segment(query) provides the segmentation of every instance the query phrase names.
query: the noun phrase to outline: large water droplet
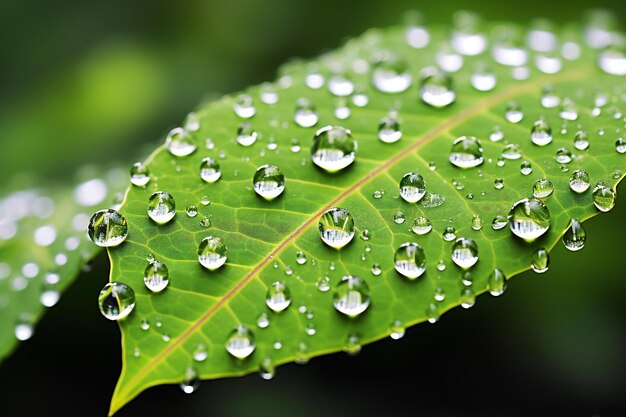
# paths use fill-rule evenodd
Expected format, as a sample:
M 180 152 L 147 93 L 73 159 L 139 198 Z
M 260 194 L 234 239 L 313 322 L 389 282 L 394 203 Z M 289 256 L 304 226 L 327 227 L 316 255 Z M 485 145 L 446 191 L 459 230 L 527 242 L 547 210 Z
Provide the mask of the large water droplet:
M 357 276 L 348 275 L 343 277 L 341 281 L 336 287 L 333 297 L 333 304 L 335 309 L 349 317 L 356 317 L 365 311 L 368 307 L 370 303 L 370 292 L 369 287 L 365 280 Z
M 350 130 L 339 126 L 327 126 L 318 130 L 315 135 L 311 149 L 311 155 L 313 163 L 328 172 L 336 172 L 345 168 L 354 161 L 357 149 L 357 142 L 352 137 Z
M 483 163 L 483 149 L 479 140 L 472 136 L 461 136 L 453 142 L 449 157 L 449 161 L 454 165 L 461 168 L 468 168 L 475 167 Z
M 511 231 L 517 236 L 527 241 L 531 241 L 541 236 L 548 231 L 550 224 L 550 213 L 547 206 L 539 199 L 534 198 L 530 199 L 524 199 L 519 201 L 514 204 L 509 213 L 509 222 Z
M 91 240 L 97 245 L 101 247 L 111 247 L 119 245 L 126 239 L 128 232 L 128 228 L 126 220 L 120 213 L 115 210 L 109 209 L 97 211 L 91 218 L 88 225 L 88 234 Z
M 266 304 L 269 308 L 275 312 L 280 312 L 286 309 L 291 303 L 291 299 L 290 292 L 288 288 L 284 282 L 274 282 L 269 286 L 266 296 Z
M 245 94 L 243 94 L 238 97 L 236 102 L 233 106 L 233 109 L 237 116 L 241 118 L 246 119 L 253 117 L 256 113 L 256 109 L 254 106 L 252 97 Z
M 146 286 L 150 291 L 155 292 L 160 292 L 166 288 L 169 282 L 169 272 L 167 266 L 161 262 L 155 261 L 148 264 L 145 270 L 144 275 L 144 282 Z
M 420 235 L 424 235 L 428 233 L 432 230 L 432 225 L 431 221 L 427 218 L 423 216 L 418 216 L 414 221 L 411 229 L 415 234 Z
M 212 271 L 218 269 L 226 262 L 227 258 L 226 254 L 227 248 L 220 238 L 212 236 L 208 236 L 201 241 L 198 248 L 198 259 L 201 265 L 207 269 Z
M 616 197 L 615 192 L 604 184 L 600 182 L 595 186 L 592 194 L 593 200 L 594 205 L 599 211 L 606 212 L 610 211 L 614 206 Z
M 386 93 L 400 93 L 405 91 L 412 85 L 412 77 L 408 70 L 406 62 L 402 60 L 395 55 L 390 54 L 386 54 L 386 56 L 382 57 L 375 62 L 373 66 L 372 77 L 372 85 L 379 91 Z
M 164 224 L 173 219 L 176 213 L 176 206 L 174 198 L 167 192 L 160 191 L 152 194 L 148 201 L 148 207 L 147 212 L 149 217 L 157 224 Z
M 251 123 L 243 123 L 238 126 L 237 131 L 237 135 L 236 139 L 238 144 L 246 147 L 250 146 L 256 142 L 257 138 L 257 133 L 254 129 Z
M 182 128 L 178 127 L 170 131 L 167 136 L 166 141 L 166 147 L 171 154 L 178 157 L 182 157 L 187 156 L 193 153 L 197 148 L 197 146 L 190 136 L 189 133 Z
M 255 348 L 253 332 L 243 325 L 238 324 L 231 332 L 227 340 L 225 347 L 228 353 L 238 359 L 244 359 L 250 356 L 254 352 Z
M 294 117 L 294 120 L 298 126 L 307 128 L 315 125 L 318 123 L 319 117 L 316 111 L 315 107 L 309 100 L 302 98 L 297 101 L 296 106 Z
M 452 254 L 451 256 L 452 260 L 455 264 L 463 269 L 468 269 L 475 265 L 478 261 L 478 247 L 474 240 L 469 238 L 458 238 L 452 246 Z
M 544 146 L 552 142 L 552 130 L 546 121 L 542 120 L 537 120 L 533 125 L 531 132 L 531 141 L 536 145 L 540 146 Z
M 549 196 L 553 193 L 554 189 L 552 182 L 547 179 L 539 179 L 534 183 L 533 188 L 533 196 L 541 199 L 545 198 Z
M 150 180 L 150 173 L 148 167 L 140 162 L 136 162 L 138 163 L 133 164 L 130 170 L 130 181 L 134 186 L 142 187 L 146 185 Z
M 531 256 L 531 267 L 534 272 L 539 273 L 543 273 L 547 271 L 549 267 L 550 260 L 548 251 L 544 248 L 538 248 Z
M 98 301 L 100 311 L 104 317 L 110 320 L 120 320 L 126 317 L 131 313 L 135 306 L 135 294 L 131 287 L 123 283 L 115 282 L 110 282 L 105 285 L 99 294 Z
M 399 184 L 400 190 L 400 196 L 406 201 L 410 203 L 415 203 L 422 199 L 426 192 L 426 187 L 424 178 L 420 174 L 416 173 L 406 173 L 401 179 Z
M 208 157 L 202 160 L 200 167 L 200 176 L 202 180 L 208 183 L 213 183 L 217 181 L 221 176 L 222 172 L 219 163 L 214 158 Z
M 196 391 L 199 387 L 200 383 L 197 372 L 193 367 L 187 367 L 183 379 L 179 385 L 182 391 L 186 394 L 191 394 Z
M 340 249 L 347 245 L 353 238 L 355 234 L 354 220 L 348 210 L 341 208 L 331 208 L 324 213 L 320 218 L 318 225 L 320 236 L 323 242 L 329 246 L 336 249 Z
M 491 274 L 488 281 L 488 285 L 489 291 L 492 296 L 498 296 L 502 295 L 505 291 L 507 286 L 506 283 L 506 278 L 503 272 L 499 268 L 495 268 Z
M 421 276 L 426 271 L 426 257 L 423 249 L 419 244 L 408 242 L 401 245 L 396 251 L 394 257 L 394 266 L 397 272 L 410 279 L 415 279 Z
M 518 123 L 524 118 L 524 114 L 521 108 L 517 102 L 509 102 L 507 105 L 504 116 L 507 121 L 511 123 Z
M 257 170 L 253 179 L 253 185 L 256 193 L 267 200 L 272 200 L 281 194 L 285 188 L 285 181 L 284 176 L 278 167 L 271 165 L 262 165 Z
M 567 249 L 571 251 L 577 251 L 582 250 L 584 246 L 586 241 L 586 232 L 584 228 L 580 222 L 576 219 L 572 219 L 569 229 L 565 232 L 562 238 L 562 242 Z
M 575 170 L 571 175 L 569 181 L 570 189 L 577 193 L 583 193 L 589 189 L 590 185 L 590 176 L 586 171 L 582 170 Z
M 378 128 L 378 137 L 382 142 L 387 143 L 394 143 L 398 141 L 402 136 L 402 132 L 399 124 L 397 120 L 391 117 L 385 117 L 380 120 Z
M 420 92 L 420 98 L 424 103 L 433 107 L 439 108 L 447 106 L 451 104 L 455 101 L 456 95 L 453 86 L 452 78 L 447 74 L 438 70 L 432 66 L 423 70 L 421 75 Z
M 586 150 L 589 146 L 590 144 L 587 131 L 581 130 L 575 134 L 574 141 L 574 147 L 578 150 Z

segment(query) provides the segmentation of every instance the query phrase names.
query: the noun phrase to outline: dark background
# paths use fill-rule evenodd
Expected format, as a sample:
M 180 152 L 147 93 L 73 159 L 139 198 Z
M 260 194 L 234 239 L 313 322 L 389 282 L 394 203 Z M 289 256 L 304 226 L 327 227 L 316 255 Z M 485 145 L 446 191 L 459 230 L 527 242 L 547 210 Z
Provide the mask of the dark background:
M 0 1 L 0 178 L 19 173 L 67 181 L 81 164 L 138 158 L 200 102 L 273 78 L 279 65 L 294 57 L 312 57 L 371 27 L 401 23 L 404 11 L 414 7 L 424 11 L 428 21 L 448 22 L 454 10 L 472 8 L 487 18 L 527 22 L 540 15 L 560 24 L 578 19 L 586 8 L 604 6 L 616 12 L 617 22 L 624 29 L 626 5 L 623 1 L 566 3 L 541 1 L 507 2 L 480 1 L 452 2 L 321 0 L 308 2 L 288 0 L 243 1 L 91 1 L 65 0 L 53 2 L 27 1 Z M 626 199 L 622 196 L 610 215 L 601 215 L 586 223 L 589 245 L 580 253 L 569 253 L 560 246 L 553 253 L 551 270 L 542 276 L 527 272 L 511 281 L 507 293 L 498 299 L 482 295 L 473 309 L 448 312 L 438 324 L 412 327 L 400 341 L 385 340 L 365 347 L 356 358 L 341 353 L 318 358 L 303 366 L 292 364 L 278 368 L 274 381 L 263 381 L 257 376 L 203 382 L 198 392 L 188 397 L 176 386 L 163 386 L 148 390 L 122 410 L 118 416 L 355 416 L 408 415 L 433 416 L 626 416 L 626 278 L 623 265 L 626 224 Z M 100 317 L 94 298 L 107 278 L 107 260 L 98 257 L 91 273 L 82 275 L 37 327 L 36 334 L 0 366 L 0 416 L 104 416 L 121 366 L 118 327 Z

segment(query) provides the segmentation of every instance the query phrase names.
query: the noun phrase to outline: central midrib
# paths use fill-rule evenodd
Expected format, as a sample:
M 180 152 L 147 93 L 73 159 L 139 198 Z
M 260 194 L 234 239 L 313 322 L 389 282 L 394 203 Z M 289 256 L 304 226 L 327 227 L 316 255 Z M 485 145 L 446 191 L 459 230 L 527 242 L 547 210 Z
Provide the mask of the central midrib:
M 292 232 L 275 248 L 270 252 L 214 305 L 160 353 L 134 375 L 130 382 L 141 381 L 148 372 L 172 352 L 218 311 L 257 275 L 267 264 L 287 246 L 296 239 L 327 210 L 335 206 L 378 175 L 393 166 L 405 157 L 440 134 L 460 124 L 486 109 L 510 99 L 546 82 L 548 76 L 514 85 L 477 103 L 473 106 L 462 111 L 444 123 L 430 130 L 389 159 L 381 164 L 330 201 Z M 590 71 L 586 69 L 571 70 L 549 78 L 552 82 L 556 79 L 560 81 L 582 78 Z M 129 388 L 134 386 L 129 384 Z M 128 387 L 125 391 L 129 391 Z

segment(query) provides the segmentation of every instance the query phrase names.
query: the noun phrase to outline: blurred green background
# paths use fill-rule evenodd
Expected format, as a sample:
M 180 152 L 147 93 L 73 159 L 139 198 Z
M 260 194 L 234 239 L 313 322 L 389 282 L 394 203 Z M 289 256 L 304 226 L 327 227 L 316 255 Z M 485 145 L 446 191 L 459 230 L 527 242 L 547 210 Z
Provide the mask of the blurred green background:
M 490 19 L 526 22 L 541 16 L 561 24 L 576 20 L 589 6 L 612 9 L 622 29 L 626 28 L 626 3 L 622 0 L 595 2 L 551 2 L 531 0 L 520 3 L 484 1 L 457 2 L 325 0 L 219 1 L 132 1 L 83 2 L 76 0 L 47 1 L 0 1 L 0 150 L 0 178 L 22 175 L 66 181 L 85 163 L 131 162 L 147 154 L 169 129 L 181 123 L 186 113 L 205 101 L 275 77 L 278 66 L 293 57 L 312 57 L 371 27 L 401 23 L 405 10 L 420 9 L 431 22 L 448 22 L 456 9 L 473 9 Z M 626 416 L 626 279 L 623 260 L 626 225 L 626 197 L 621 195 L 616 209 L 587 223 L 589 246 L 579 253 L 567 253 L 561 246 L 554 252 L 552 269 L 544 275 L 525 274 L 512 281 L 506 295 L 498 300 L 483 295 L 472 310 L 447 313 L 438 324 L 413 327 L 401 341 L 386 340 L 366 347 L 357 358 L 339 354 L 313 359 L 307 366 L 289 365 L 279 368 L 275 379 L 267 382 L 254 375 L 243 378 L 204 382 L 198 392 L 188 397 L 173 385 L 148 390 L 118 414 L 122 416 L 294 416 L 345 415 L 378 416 L 403 412 L 423 416 Z M 0 368 L 0 416 L 78 415 L 104 416 L 121 366 L 118 328 L 100 317 L 94 298 L 107 278 L 108 262 L 101 256 L 90 274 L 84 274 L 40 323 L 32 340 L 25 343 Z

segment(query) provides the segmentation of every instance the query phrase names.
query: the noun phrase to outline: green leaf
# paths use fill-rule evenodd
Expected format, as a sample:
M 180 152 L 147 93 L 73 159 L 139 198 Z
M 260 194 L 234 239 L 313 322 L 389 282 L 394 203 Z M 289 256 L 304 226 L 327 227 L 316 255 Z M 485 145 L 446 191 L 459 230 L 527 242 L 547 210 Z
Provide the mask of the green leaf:
M 43 182 L 36 182 L 37 186 L 32 186 L 34 181 L 29 181 L 30 188 L 23 188 L 23 183 L 8 184 L 7 188 L 17 190 L 0 199 L 0 329 L 0 360 L 8 356 L 21 340 L 27 340 L 33 335 L 35 325 L 46 309 L 55 306 L 62 292 L 71 284 L 81 270 L 100 250 L 88 240 L 86 226 L 94 206 L 113 201 L 116 192 L 122 190 L 127 180 L 126 173 L 116 168 L 104 174 L 91 168 L 86 168 L 78 175 L 83 181 L 72 187 L 53 185 L 44 187 Z
M 443 45 L 450 35 L 449 28 L 431 28 L 429 46 L 414 49 L 406 42 L 407 28 L 395 27 L 384 30 L 374 30 L 313 62 L 295 62 L 286 67 L 275 84 L 249 88 L 246 94 L 253 98 L 256 116 L 244 121 L 232 109 L 242 99 L 229 96 L 198 110 L 200 130 L 189 132 L 199 150 L 187 157 L 174 157 L 162 146 L 148 159 L 154 179 L 144 188 L 130 188 L 121 211 L 128 221 L 129 233 L 126 243 L 109 251 L 112 264 L 111 281 L 126 283 L 136 290 L 136 310 L 119 324 L 122 332 L 123 369 L 111 403 L 111 414 L 151 385 L 183 382 L 192 367 L 202 380 L 269 371 L 275 366 L 341 350 L 358 351 L 361 345 L 389 336 L 399 337 L 405 327 L 437 318 L 445 312 L 460 305 L 471 307 L 475 296 L 488 291 L 489 278 L 496 267 L 509 278 L 530 268 L 532 254 L 539 248 L 553 248 L 574 219 L 584 220 L 599 213 L 592 202 L 592 187 L 601 181 L 614 190 L 624 175 L 626 156 L 616 151 L 616 140 L 622 133 L 624 78 L 606 74 L 597 67 L 598 52 L 584 45 L 581 28 L 571 27 L 557 34 L 567 60 L 561 56 L 561 49 L 545 53 L 528 51 L 528 66 L 513 68 L 495 63 L 489 52 L 465 57 L 462 69 L 452 75 L 457 97 L 453 105 L 435 109 L 419 100 L 419 71 L 437 62 L 437 53 L 450 53 Z M 490 224 L 496 215 L 507 216 L 514 203 L 532 195 L 534 181 L 546 178 L 554 184 L 554 193 L 544 199 L 551 215 L 549 232 L 529 243 L 514 236 L 508 227 L 495 231 Z M 328 124 L 349 128 L 358 144 L 355 163 L 337 173 L 329 174 L 312 164 L 310 150 L 315 131 Z M 389 51 L 405 61 L 414 83 L 405 93 L 387 94 L 372 87 L 370 61 L 382 51 Z M 343 207 L 351 212 L 359 235 L 367 230 L 370 240 L 356 239 L 339 251 L 322 244 L 318 230 L 319 216 L 332 207 Z M 333 308 L 333 294 L 344 275 L 362 276 L 371 290 L 371 306 L 355 318 L 347 318 Z M 424 247 L 427 273 L 412 281 L 394 271 L 394 251 L 405 242 L 415 242 Z M 264 164 L 278 165 L 285 176 L 285 192 L 270 202 L 256 195 L 251 182 L 257 168 Z M 484 149 L 484 162 L 476 168 L 460 169 L 448 162 L 453 140 L 461 136 L 476 136 Z M 447 226 L 455 227 L 456 236 L 470 238 L 477 244 L 479 261 L 467 274 L 451 261 L 452 242 L 441 238 Z M 209 272 L 198 263 L 198 245 L 207 236 L 219 237 L 228 247 L 226 265 Z M 155 191 L 166 191 L 174 197 L 179 213 L 168 224 L 158 225 L 147 216 L 148 199 Z M 240 323 L 253 332 L 257 349 L 245 360 L 234 360 L 224 348 L 231 331 Z M 142 284 L 149 254 L 168 266 L 170 285 L 159 294 L 152 293 Z M 429 194 L 415 205 L 399 198 L 399 181 L 407 171 L 422 174 Z M 333 96 L 327 87 L 333 71 L 347 76 L 370 101 L 361 108 L 355 95 L 346 99 Z M 292 304 L 280 314 L 269 310 L 265 302 L 267 290 L 277 281 L 284 282 L 291 292 Z M 304 97 L 316 106 L 320 122 L 306 129 L 294 123 L 295 102 Z M 403 138 L 392 144 L 378 140 L 378 123 L 391 112 L 397 115 Z M 487 64 L 498 80 L 494 91 L 480 92 L 471 86 L 470 77 L 480 63 Z M 530 134 L 533 123 L 543 118 L 552 128 L 553 141 L 545 147 L 532 144 Z M 219 181 L 208 185 L 200 177 L 201 160 L 210 156 L 218 161 L 223 172 Z M 581 168 L 590 174 L 591 188 L 580 195 L 570 190 L 569 175 Z M 249 122 L 259 137 L 248 147 L 236 143 L 237 128 Z M 410 230 L 417 216 L 427 216 L 434 230 L 420 237 Z M 565 107 L 545 108 L 540 103 L 548 84 Z M 523 110 L 522 122 L 509 123 L 503 115 L 512 100 Z M 304 80 L 310 72 L 319 72 L 326 79 L 323 89 L 308 88 Z M 585 150 L 575 149 L 573 140 L 579 130 L 587 130 L 591 146 Z M 518 144 L 523 157 L 499 161 L 506 144 Z M 554 154 L 563 146 L 575 155 L 570 163 L 556 163 Z M 279 95 L 277 104 L 265 104 L 259 97 L 272 89 Z M 333 112 L 347 102 L 351 115 L 339 121 Z M 324 293 L 317 288 L 317 280 L 328 275 L 332 289 Z M 549 72 L 545 62 L 563 64 L 554 74 L 543 74 L 536 65 Z M 566 98 L 576 107 L 577 119 L 571 122 L 562 111 L 572 110 Z M 497 125 L 505 138 L 494 142 L 488 136 Z M 264 329 L 257 325 L 258 316 L 265 313 L 271 323 Z M 198 347 L 206 347 L 206 359 L 198 361 L 193 357 Z M 185 207 L 195 205 L 200 213 L 195 217 L 186 216 Z M 471 220 L 477 215 L 482 219 L 483 228 L 474 231 Z M 524 160 L 533 166 L 529 176 L 519 172 Z M 518 32 L 520 42 L 528 33 L 510 24 L 509 31 Z M 502 27 L 483 27 L 484 33 L 497 33 Z M 299 251 L 306 255 L 306 263 L 296 262 Z M 406 219 L 402 224 L 394 219 L 400 210 Z M 373 264 L 380 264 L 381 275 L 372 274 Z M 502 178 L 504 187 L 496 190 L 493 182 Z M 430 204 L 438 197 L 446 199 L 442 205 Z M 537 48 L 550 45 L 544 36 Z M 200 223 L 205 217 L 211 221 L 208 228 Z

